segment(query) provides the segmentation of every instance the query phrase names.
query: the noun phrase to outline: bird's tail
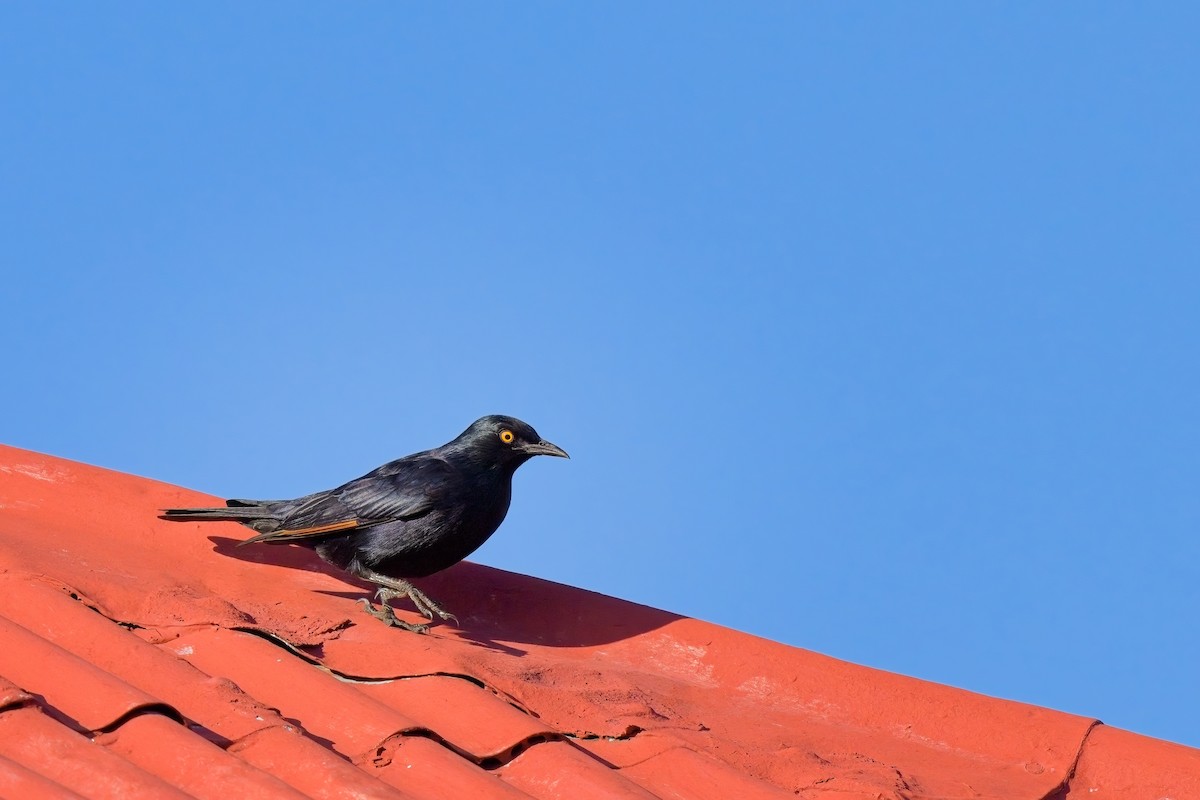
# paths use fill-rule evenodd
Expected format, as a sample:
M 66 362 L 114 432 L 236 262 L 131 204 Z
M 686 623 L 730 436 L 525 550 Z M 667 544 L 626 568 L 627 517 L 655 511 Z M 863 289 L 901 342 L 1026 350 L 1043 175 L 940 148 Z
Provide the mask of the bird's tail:
M 267 518 L 272 515 L 265 509 L 255 508 L 235 508 L 222 507 L 218 508 L 183 508 L 161 509 L 160 518 L 173 521 L 244 521 Z
M 176 508 L 161 510 L 160 518 L 170 521 L 232 521 L 241 523 L 260 531 L 267 531 L 278 527 L 279 519 L 270 509 L 268 504 L 259 501 L 229 500 L 227 507 Z

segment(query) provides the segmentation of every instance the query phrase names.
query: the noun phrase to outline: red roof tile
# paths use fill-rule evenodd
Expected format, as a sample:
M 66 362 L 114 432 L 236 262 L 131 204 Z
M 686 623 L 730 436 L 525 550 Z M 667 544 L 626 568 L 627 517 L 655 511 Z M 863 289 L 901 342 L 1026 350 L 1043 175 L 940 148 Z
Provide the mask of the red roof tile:
M 22 798 L 22 800 L 74 800 L 82 797 L 60 784 L 52 781 L 0 755 L 0 797 L 9 798 Z
M 151 774 L 174 786 L 185 787 L 189 795 L 206 800 L 226 800 L 237 797 L 276 798 L 280 800 L 303 800 L 304 794 L 290 787 L 280 779 L 251 765 L 217 746 L 198 739 L 193 733 L 173 719 L 157 714 L 147 714 L 132 718 L 112 732 L 96 737 L 95 741 Z
M 467 563 L 421 582 L 423 588 L 461 615 L 461 627 L 440 624 L 427 637 L 387 628 L 358 610 L 365 589 L 301 549 L 232 548 L 246 534 L 239 526 L 166 524 L 156 518 L 157 508 L 207 504 L 212 498 L 160 483 L 9 448 L 0 448 L 0 797 L 83 797 L 568 798 L 1059 798 L 1084 785 L 1089 797 L 1200 797 L 1200 752 L 1102 726 L 1093 720 L 987 697 L 859 666 L 612 598 Z
M 1071 786 L 1080 796 L 1095 800 L 1124 800 L 1137 797 L 1170 798 L 1177 800 L 1200 797 L 1200 750 L 1141 736 L 1115 728 L 1098 725 L 1084 743 Z M 1051 800 L 1066 800 L 1065 796 Z
M 19 765 L 66 789 L 87 797 L 104 797 L 140 799 L 169 798 L 187 799 L 188 794 L 96 743 L 88 735 L 79 733 L 47 716 L 37 705 L 9 710 L 0 715 L 0 757 Z
M 526 748 L 512 760 L 498 768 L 497 772 L 503 780 L 531 796 L 543 800 L 654 800 L 656 796 L 617 770 L 563 741 L 550 741 Z

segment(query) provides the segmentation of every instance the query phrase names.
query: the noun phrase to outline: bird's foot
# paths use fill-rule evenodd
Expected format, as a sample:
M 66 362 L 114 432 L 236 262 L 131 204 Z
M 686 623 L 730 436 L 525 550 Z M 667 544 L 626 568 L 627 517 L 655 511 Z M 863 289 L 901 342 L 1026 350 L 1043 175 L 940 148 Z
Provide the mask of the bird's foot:
M 395 588 L 381 585 L 376 594 L 376 600 L 386 606 L 389 600 L 407 597 L 411 600 L 419 613 L 432 621 L 437 617 L 443 620 L 453 620 L 457 626 L 458 622 L 457 617 L 445 611 L 421 591 L 411 584 L 404 582 L 404 588 Z
M 387 625 L 404 629 L 420 634 L 428 633 L 428 625 L 409 623 L 399 619 L 395 614 L 391 606 L 384 602 L 378 607 L 374 606 L 369 600 L 362 598 L 358 602 L 362 604 L 365 611 L 372 616 L 378 619 Z

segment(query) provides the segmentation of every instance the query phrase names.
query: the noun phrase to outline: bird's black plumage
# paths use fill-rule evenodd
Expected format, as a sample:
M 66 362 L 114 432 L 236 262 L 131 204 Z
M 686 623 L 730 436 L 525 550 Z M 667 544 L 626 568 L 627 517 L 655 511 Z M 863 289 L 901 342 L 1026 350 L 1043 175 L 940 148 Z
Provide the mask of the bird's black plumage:
M 392 625 L 423 630 L 397 620 L 386 600 L 407 595 L 425 616 L 451 617 L 405 579 L 426 576 L 454 565 L 483 544 L 501 524 L 510 505 L 512 477 L 518 467 L 537 454 L 567 457 L 566 451 L 542 439 L 530 425 L 511 417 L 492 414 L 476 421 L 454 440 L 439 447 L 393 461 L 334 489 L 290 500 L 228 500 L 226 507 L 166 509 L 162 518 L 177 521 L 237 521 L 259 532 L 241 544 L 256 542 L 310 546 L 327 562 L 379 585 L 379 609 L 365 601 L 368 611 Z

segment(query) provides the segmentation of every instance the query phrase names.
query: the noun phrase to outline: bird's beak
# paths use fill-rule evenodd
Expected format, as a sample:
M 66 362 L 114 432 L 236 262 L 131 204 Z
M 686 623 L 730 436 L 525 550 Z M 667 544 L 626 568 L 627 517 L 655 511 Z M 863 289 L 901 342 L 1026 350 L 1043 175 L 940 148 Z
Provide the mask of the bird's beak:
M 521 452 L 532 456 L 543 455 L 569 458 L 568 453 L 564 450 L 556 445 L 544 440 L 538 442 L 524 445 L 520 448 Z

